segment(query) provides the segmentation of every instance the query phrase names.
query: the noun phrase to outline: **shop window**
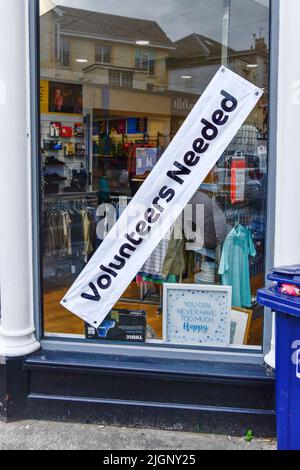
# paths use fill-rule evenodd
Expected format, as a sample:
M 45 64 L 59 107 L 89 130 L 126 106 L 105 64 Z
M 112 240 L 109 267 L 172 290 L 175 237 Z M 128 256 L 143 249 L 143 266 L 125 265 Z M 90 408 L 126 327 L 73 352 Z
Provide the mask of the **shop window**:
M 98 63 L 110 63 L 111 61 L 111 47 L 107 46 L 104 46 L 97 44 L 95 49 L 95 61 Z
M 265 277 L 268 161 L 269 57 L 269 9 L 267 1 L 242 0 L 215 0 L 213 9 L 209 0 L 182 2 L 153 0 L 138 11 L 134 0 L 113 2 L 89 0 L 84 12 L 76 8 L 77 2 L 69 0 L 67 7 L 53 1 L 54 8 L 41 16 L 41 131 L 42 205 L 41 209 L 43 320 L 45 336 L 68 336 L 101 344 L 114 343 L 123 346 L 137 342 L 143 347 L 150 345 L 198 349 L 262 351 L 264 311 L 256 302 L 257 289 L 263 286 Z M 203 93 L 222 63 L 264 90 L 264 95 L 215 166 L 199 187 L 191 201 L 187 227 L 175 227 L 171 237 L 164 239 L 128 280 L 128 287 L 97 330 L 64 308 L 60 302 L 105 239 L 110 229 L 139 190 Z M 49 41 L 58 35 L 60 39 L 60 64 Z M 105 44 L 112 44 L 117 67 L 111 66 L 112 50 Z M 71 45 L 77 69 L 71 68 Z M 176 313 L 184 320 L 176 324 Z M 179 239 L 174 236 L 175 228 L 180 234 Z M 223 307 L 223 315 L 214 315 Z M 223 320 L 229 328 L 222 329 Z M 210 323 L 215 329 L 208 333 Z

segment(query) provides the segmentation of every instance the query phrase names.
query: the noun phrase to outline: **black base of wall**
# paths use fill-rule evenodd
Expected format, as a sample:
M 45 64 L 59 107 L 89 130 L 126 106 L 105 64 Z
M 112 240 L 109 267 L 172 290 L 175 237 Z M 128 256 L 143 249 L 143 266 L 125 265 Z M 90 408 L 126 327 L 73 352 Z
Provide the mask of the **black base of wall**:
M 116 404 L 88 403 L 83 400 L 75 403 L 68 400 L 47 399 L 35 399 L 30 403 L 30 419 L 44 419 L 56 421 L 88 423 L 103 425 L 109 425 L 125 427 L 145 428 L 200 433 L 212 433 L 236 436 L 244 436 L 247 431 L 251 429 L 256 437 L 275 437 L 276 433 L 274 415 L 265 415 L 245 414 L 238 412 L 230 412 L 212 408 L 209 410 L 177 408 L 162 408 L 155 406 Z
M 5 401 L 6 395 L 6 391 L 7 387 L 6 380 L 6 369 L 5 364 L 0 364 L 0 420 L 4 420 L 6 417 L 6 399 Z
M 28 383 L 28 373 L 24 369 L 24 358 L 11 359 L 7 358 L 4 362 L 0 364 L 0 419 L 6 421 L 13 421 L 21 419 L 26 416 Z
M 250 429 L 258 436 L 266 436 L 271 437 L 275 435 L 275 394 L 274 379 L 263 366 L 167 360 L 118 356 L 101 356 L 90 354 L 47 352 L 39 352 L 25 359 L 9 360 L 0 369 L 0 416 L 8 421 L 27 418 L 36 419 L 57 420 L 178 430 L 196 432 L 208 432 L 242 435 Z

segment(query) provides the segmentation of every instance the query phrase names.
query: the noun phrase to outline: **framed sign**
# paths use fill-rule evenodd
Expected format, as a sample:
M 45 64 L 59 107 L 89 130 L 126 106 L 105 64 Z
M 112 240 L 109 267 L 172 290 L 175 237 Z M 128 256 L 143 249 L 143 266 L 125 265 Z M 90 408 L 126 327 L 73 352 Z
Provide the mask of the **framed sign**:
M 157 162 L 157 148 L 137 148 L 136 151 L 136 175 L 139 176 L 143 175 L 147 172 L 152 170 Z
M 183 345 L 191 345 L 221 347 L 228 347 L 230 343 L 231 309 L 232 288 L 228 286 L 219 286 L 184 284 L 164 284 L 163 316 L 164 320 L 163 325 L 163 336 L 164 342 Z
M 231 336 L 230 340 L 231 344 L 238 345 L 248 345 L 248 339 L 250 331 L 252 318 L 252 310 L 233 307 L 231 313 Z

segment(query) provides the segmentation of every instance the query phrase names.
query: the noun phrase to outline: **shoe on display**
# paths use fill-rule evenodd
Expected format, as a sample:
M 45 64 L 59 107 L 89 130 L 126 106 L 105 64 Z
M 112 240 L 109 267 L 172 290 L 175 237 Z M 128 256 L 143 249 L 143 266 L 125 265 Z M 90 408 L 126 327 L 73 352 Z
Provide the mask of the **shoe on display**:
M 49 181 L 64 181 L 68 179 L 65 177 L 63 177 L 57 174 L 58 173 L 55 173 L 51 174 L 47 174 L 45 175 L 45 179 Z
M 53 156 L 49 156 L 48 158 L 47 156 L 45 163 L 46 165 L 50 165 L 65 166 L 65 163 L 61 161 L 55 157 Z

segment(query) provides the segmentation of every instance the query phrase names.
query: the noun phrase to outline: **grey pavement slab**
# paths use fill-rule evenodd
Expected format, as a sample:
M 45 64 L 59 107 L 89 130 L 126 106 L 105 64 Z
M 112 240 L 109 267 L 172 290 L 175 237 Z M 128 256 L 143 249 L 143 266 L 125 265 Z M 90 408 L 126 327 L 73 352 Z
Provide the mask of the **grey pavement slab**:
M 58 422 L 32 421 L 25 421 L 9 424 L 0 422 L 0 450 L 130 450 L 276 450 L 276 442 L 272 439 L 255 439 L 251 442 L 246 442 L 243 437 L 221 435 L 189 433 L 147 429 L 112 427 L 87 424 L 77 424 Z

